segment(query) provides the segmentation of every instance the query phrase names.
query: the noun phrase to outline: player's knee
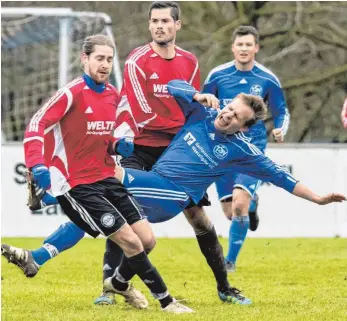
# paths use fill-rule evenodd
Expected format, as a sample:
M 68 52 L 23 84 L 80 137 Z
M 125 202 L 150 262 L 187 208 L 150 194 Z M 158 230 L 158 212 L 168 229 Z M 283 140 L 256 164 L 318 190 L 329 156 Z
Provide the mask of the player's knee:
M 145 252 L 148 254 L 153 250 L 156 244 L 156 240 L 157 239 L 153 238 L 149 240 L 145 243 L 143 245 Z
M 229 201 L 225 201 L 220 204 L 222 204 L 222 208 L 225 216 L 230 220 L 231 220 L 233 215 L 232 206 L 232 202 L 231 200 Z
M 154 248 L 156 244 L 156 240 L 153 232 L 151 233 L 141 234 L 140 238 L 143 245 L 144 249 L 147 254 Z
M 126 256 L 130 256 L 135 255 L 143 251 L 143 246 L 141 241 L 139 237 L 131 230 L 127 229 L 128 230 L 121 230 L 112 235 L 111 238 L 113 240 L 122 248 Z
M 191 208 L 184 210 L 184 213 L 188 221 L 193 228 L 195 232 L 197 235 L 206 233 L 207 232 L 211 229 L 213 225 L 202 207 L 196 206 Z
M 247 194 L 238 195 L 240 196 L 233 197 L 232 206 L 232 216 L 242 216 L 246 214 L 248 214 L 248 210 L 250 203 L 251 199 L 249 195 Z

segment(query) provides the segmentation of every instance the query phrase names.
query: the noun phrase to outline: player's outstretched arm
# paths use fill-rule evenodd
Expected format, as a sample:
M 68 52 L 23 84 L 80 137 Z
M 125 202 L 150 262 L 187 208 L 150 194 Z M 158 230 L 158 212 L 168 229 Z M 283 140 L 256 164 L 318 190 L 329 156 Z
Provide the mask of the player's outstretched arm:
M 324 205 L 329 204 L 335 202 L 340 202 L 345 201 L 347 200 L 345 196 L 341 194 L 337 193 L 332 193 L 322 196 L 320 196 L 316 194 L 303 184 L 299 182 L 295 185 L 295 187 L 292 193 L 297 196 L 315 203 L 320 205 Z
M 176 98 L 183 99 L 186 103 L 190 103 L 194 101 L 198 102 L 206 107 L 211 107 L 215 109 L 219 109 L 219 99 L 212 94 L 206 94 L 200 93 L 196 90 L 188 83 L 182 80 L 173 80 L 168 83 L 168 90 L 170 94 Z
M 251 158 L 251 152 L 253 152 L 254 144 L 253 147 L 245 156 L 242 152 L 243 157 L 237 165 L 240 166 L 239 171 L 262 180 L 270 182 L 277 186 L 282 188 L 294 195 L 320 205 L 325 205 L 330 203 L 346 201 L 346 196 L 338 193 L 333 193 L 322 196 L 316 194 L 303 184 L 293 177 L 289 171 L 282 166 L 275 163 L 270 159 L 259 151 L 258 155 L 254 154 Z M 244 151 L 250 146 L 246 145 L 243 145 L 241 151 Z M 251 160 L 254 156 L 256 158 Z

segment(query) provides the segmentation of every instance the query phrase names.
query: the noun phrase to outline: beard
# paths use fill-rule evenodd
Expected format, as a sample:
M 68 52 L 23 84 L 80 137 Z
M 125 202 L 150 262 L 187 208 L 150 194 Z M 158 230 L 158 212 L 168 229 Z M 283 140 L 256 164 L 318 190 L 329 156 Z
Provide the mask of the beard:
M 161 47 L 167 47 L 174 39 L 174 37 L 171 38 L 166 40 L 154 40 L 153 38 L 153 41 Z

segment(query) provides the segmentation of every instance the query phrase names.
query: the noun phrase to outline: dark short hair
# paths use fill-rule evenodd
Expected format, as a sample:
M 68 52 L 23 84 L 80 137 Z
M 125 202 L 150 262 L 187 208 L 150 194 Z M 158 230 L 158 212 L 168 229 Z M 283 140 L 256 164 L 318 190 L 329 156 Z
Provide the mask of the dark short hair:
M 241 36 L 249 35 L 249 34 L 253 35 L 255 39 L 255 43 L 258 44 L 259 42 L 259 34 L 256 28 L 252 26 L 244 26 L 242 25 L 235 29 L 232 35 L 232 43 L 234 43 L 236 38 L 236 37 Z
M 267 112 L 267 107 L 265 103 L 261 97 L 254 95 L 246 94 L 242 93 L 238 95 L 237 94 L 236 98 L 239 98 L 250 107 L 254 112 L 255 113 L 253 118 L 245 122 L 244 126 L 248 127 L 248 128 L 254 125 L 259 120 L 264 120 L 266 116 Z
M 94 35 L 86 37 L 83 43 L 82 48 L 82 53 L 84 53 L 88 55 L 89 56 L 95 49 L 95 45 L 105 45 L 111 47 L 113 50 L 114 52 L 115 48 L 114 44 L 111 38 L 105 35 L 99 34 L 95 34 L 97 35 Z
M 151 14 L 153 9 L 162 9 L 171 8 L 171 17 L 172 17 L 174 21 L 176 21 L 180 20 L 180 9 L 177 3 L 173 1 L 156 1 L 152 3 L 149 9 L 149 19 L 151 19 Z

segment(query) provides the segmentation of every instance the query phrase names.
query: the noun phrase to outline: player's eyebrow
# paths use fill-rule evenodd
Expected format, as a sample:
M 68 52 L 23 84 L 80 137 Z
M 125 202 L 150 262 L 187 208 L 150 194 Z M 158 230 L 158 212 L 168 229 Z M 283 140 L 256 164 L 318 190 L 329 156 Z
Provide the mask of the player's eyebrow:
M 97 57 L 95 58 L 106 58 L 104 57 L 108 58 L 106 59 L 113 58 L 113 55 L 107 56 L 100 54 L 95 56 Z

